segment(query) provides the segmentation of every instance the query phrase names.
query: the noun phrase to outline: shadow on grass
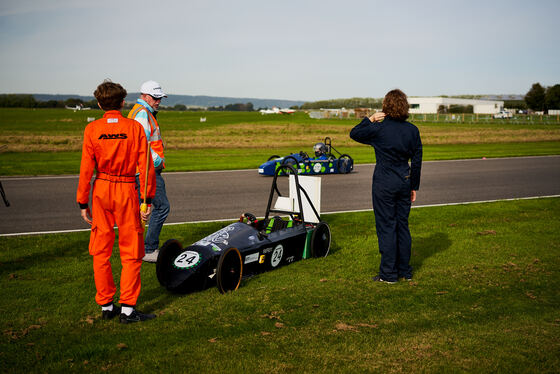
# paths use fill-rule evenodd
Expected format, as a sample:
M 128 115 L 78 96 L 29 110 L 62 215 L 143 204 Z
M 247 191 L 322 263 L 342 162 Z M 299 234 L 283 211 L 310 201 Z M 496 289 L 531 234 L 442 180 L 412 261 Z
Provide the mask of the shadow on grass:
M 334 254 L 338 252 L 343 249 L 337 242 L 333 241 L 331 241 L 331 246 L 330 248 L 327 256 L 333 255 Z
M 148 312 L 155 312 L 159 311 L 164 310 L 166 306 L 179 297 L 183 295 L 172 293 L 168 291 L 158 283 L 157 286 L 150 287 L 148 290 L 147 287 L 143 289 L 139 299 L 139 303 L 142 304 L 142 310 Z
M 413 237 L 412 251 L 411 264 L 415 270 L 419 270 L 422 266 L 423 262 L 428 258 L 439 252 L 442 252 L 446 250 L 451 246 L 452 242 L 446 233 L 436 232 L 427 237 L 415 238 Z
M 27 250 L 21 250 L 21 252 L 25 252 L 27 255 L 20 256 L 8 261 L 3 261 L 0 265 L 0 275 L 8 274 L 18 271 L 24 271 L 36 267 L 44 267 L 45 264 L 52 261 L 58 261 L 65 257 L 78 257 L 85 256 L 84 252 L 87 251 L 89 241 L 81 239 L 74 239 L 76 240 L 67 241 L 59 240 L 56 245 L 46 244 L 42 246 L 45 250 L 36 250 L 31 253 Z M 17 251 L 22 244 L 19 244 L 8 250 Z

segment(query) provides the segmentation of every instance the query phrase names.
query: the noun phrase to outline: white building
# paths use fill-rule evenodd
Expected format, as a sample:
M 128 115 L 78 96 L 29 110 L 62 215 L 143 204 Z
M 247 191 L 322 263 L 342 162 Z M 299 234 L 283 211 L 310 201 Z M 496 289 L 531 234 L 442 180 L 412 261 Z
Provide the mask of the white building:
M 450 98 L 438 97 L 408 97 L 408 101 L 410 106 L 409 112 L 412 113 L 423 113 L 421 114 L 437 113 L 440 106 L 443 106 L 447 108 L 452 105 L 459 105 L 464 106 L 473 105 L 473 113 L 486 114 L 491 114 L 498 113 L 499 111 L 504 109 L 504 101 L 479 100 L 473 99 Z

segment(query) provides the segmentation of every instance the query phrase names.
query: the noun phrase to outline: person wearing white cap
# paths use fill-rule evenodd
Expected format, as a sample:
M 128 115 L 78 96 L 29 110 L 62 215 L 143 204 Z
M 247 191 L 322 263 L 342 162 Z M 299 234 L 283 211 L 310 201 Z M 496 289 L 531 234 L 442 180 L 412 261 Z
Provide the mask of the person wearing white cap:
M 165 183 L 161 173 L 165 167 L 164 146 L 159 125 L 156 118 L 158 109 L 162 99 L 167 96 L 163 91 L 160 84 L 151 80 L 143 83 L 140 90 L 141 94 L 140 97 L 128 115 L 128 118 L 132 118 L 139 122 L 143 127 L 149 144 L 151 149 L 151 153 L 156 173 L 156 193 L 152 203 L 152 212 L 145 238 L 145 255 L 142 261 L 151 262 L 157 262 L 157 258 L 159 254 L 159 236 L 163 225 L 169 213 L 170 205 L 166 193 Z M 137 187 L 139 184 L 139 179 L 137 173 L 136 180 Z

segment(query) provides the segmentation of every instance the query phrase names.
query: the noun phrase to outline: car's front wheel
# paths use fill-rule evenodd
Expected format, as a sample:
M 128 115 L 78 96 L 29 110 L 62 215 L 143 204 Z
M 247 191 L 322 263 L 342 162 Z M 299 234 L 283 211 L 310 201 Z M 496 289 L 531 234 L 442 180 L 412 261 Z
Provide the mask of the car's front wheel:
M 296 158 L 292 156 L 289 156 L 285 157 L 282 163 L 282 166 L 287 165 L 291 166 L 296 170 L 296 174 L 299 167 L 299 164 Z M 286 174 L 290 174 L 291 173 L 287 168 L 285 172 Z
M 222 294 L 231 291 L 235 291 L 239 286 L 241 282 L 243 267 L 241 254 L 238 249 L 234 247 L 230 247 L 223 252 L 218 262 L 217 271 L 217 285 L 218 289 Z

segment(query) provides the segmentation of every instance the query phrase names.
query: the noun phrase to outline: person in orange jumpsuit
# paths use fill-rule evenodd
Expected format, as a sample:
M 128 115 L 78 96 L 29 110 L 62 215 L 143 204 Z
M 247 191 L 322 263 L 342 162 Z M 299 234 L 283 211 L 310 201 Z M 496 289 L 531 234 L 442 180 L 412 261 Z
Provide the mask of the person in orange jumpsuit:
M 93 258 L 94 279 L 97 290 L 95 300 L 102 308 L 102 319 L 110 319 L 120 314 L 120 323 L 138 322 L 154 318 L 154 314 L 145 314 L 135 309 L 141 286 L 140 270 L 144 254 L 143 225 L 140 219 L 147 221 L 151 212 L 151 200 L 155 194 L 155 174 L 143 127 L 136 121 L 123 117 L 120 111 L 123 107 L 127 92 L 121 85 L 110 81 L 106 81 L 98 86 L 94 94 L 100 108 L 105 111 L 103 118 L 89 123 L 84 131 L 84 135 L 79 183 L 77 191 L 77 201 L 81 209 L 81 216 L 91 227 L 89 251 Z M 114 224 L 119 228 L 119 248 L 122 267 L 120 283 L 120 308 L 112 303 L 116 291 L 110 261 L 115 238 Z M 140 193 L 148 206 L 145 212 L 141 212 L 134 176 L 138 167 L 140 174 Z M 88 206 L 93 172 L 96 171 L 92 194 L 92 210 Z

